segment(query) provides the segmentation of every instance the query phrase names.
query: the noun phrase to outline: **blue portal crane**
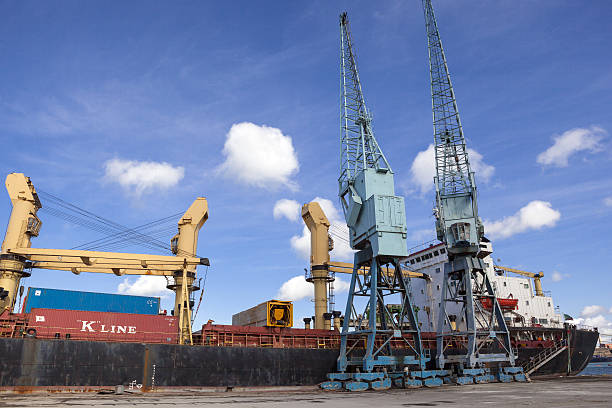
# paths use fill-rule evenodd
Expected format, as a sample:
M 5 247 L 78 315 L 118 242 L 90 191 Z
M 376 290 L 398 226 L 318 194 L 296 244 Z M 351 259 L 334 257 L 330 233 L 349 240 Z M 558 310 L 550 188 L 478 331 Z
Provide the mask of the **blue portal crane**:
M 428 44 L 432 101 L 436 174 L 434 179 L 436 191 L 435 213 L 437 238 L 447 245 L 448 261 L 444 267 L 444 278 L 437 330 L 437 365 L 440 370 L 452 364 L 458 369 L 459 381 L 470 382 L 497 376 L 497 380 L 524 379 L 519 367 L 514 367 L 516 356 L 511 346 L 509 331 L 491 283 L 486 273 L 483 258 L 491 253 L 489 241 L 484 237 L 484 227 L 478 215 L 476 182 L 471 166 L 452 84 L 433 9 L 431 0 L 422 0 L 424 11 Z M 483 301 L 493 306 L 491 311 L 485 310 Z M 491 375 L 490 367 L 495 367 L 499 370 Z
M 389 388 L 392 381 L 401 383 L 407 381 L 414 385 L 421 385 L 426 360 L 422 346 L 420 331 L 408 286 L 410 282 L 404 278 L 399 260 L 407 256 L 406 236 L 407 232 L 404 199 L 395 195 L 393 171 L 374 136 L 372 128 L 372 117 L 365 104 L 347 14 L 340 15 L 342 100 L 341 105 L 341 170 L 339 180 L 339 196 L 349 230 L 351 248 L 355 250 L 353 270 L 341 334 L 341 347 L 337 365 L 338 373 L 328 374 L 329 381 L 323 384 L 323 388 L 352 390 Z M 397 353 L 391 345 L 401 342 L 403 353 Z M 393 273 L 383 272 L 384 265 L 393 267 Z M 392 307 L 386 302 L 389 295 L 396 302 Z M 359 302 L 358 297 L 365 297 L 365 302 Z M 417 368 L 411 376 L 410 368 Z

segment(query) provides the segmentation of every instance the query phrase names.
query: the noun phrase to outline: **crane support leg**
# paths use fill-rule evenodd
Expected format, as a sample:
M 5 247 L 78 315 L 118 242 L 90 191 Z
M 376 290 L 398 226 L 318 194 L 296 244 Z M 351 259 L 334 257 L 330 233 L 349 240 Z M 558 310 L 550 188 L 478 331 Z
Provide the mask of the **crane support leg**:
M 445 264 L 443 285 L 437 333 L 437 351 L 436 362 L 439 369 L 452 369 L 456 375 L 456 382 L 462 384 L 479 383 L 492 381 L 500 375 L 491 372 L 491 365 L 502 370 L 514 367 L 516 356 L 511 346 L 510 335 L 490 280 L 485 272 L 483 260 L 470 256 L 456 256 Z M 490 312 L 485 309 L 482 303 L 486 301 L 494 306 Z M 447 351 L 453 350 L 452 354 Z
M 442 385 L 442 380 L 436 377 L 446 373 L 434 370 L 425 371 L 425 364 L 429 359 L 423 349 L 419 326 L 408 286 L 408 280 L 403 275 L 398 257 L 372 256 L 372 250 L 366 249 L 356 253 L 341 336 L 341 344 L 337 367 L 339 372 L 328 374 L 328 381 L 320 385 L 325 389 L 343 389 L 351 391 L 370 389 L 387 389 L 393 385 L 405 387 Z M 384 298 L 390 295 L 399 296 L 400 301 L 393 313 Z M 364 297 L 368 300 L 361 314 L 357 312 L 359 307 L 356 297 Z M 394 266 L 394 275 L 382 273 L 384 264 Z M 369 273 L 365 274 L 360 270 L 365 267 L 369 267 Z

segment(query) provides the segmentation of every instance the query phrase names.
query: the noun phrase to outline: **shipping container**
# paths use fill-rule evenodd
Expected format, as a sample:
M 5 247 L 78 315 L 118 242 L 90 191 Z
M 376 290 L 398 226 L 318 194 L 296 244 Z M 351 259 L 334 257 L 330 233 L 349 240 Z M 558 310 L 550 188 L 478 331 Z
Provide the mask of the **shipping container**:
M 159 314 L 160 306 L 160 301 L 159 297 L 153 297 L 122 295 L 103 293 L 77 291 L 43 288 L 38 288 L 30 287 L 26 296 L 22 310 L 23 313 L 28 313 L 35 308 L 90 311 L 139 314 L 155 315 Z
M 172 316 L 83 311 L 33 308 L 28 315 L 28 323 L 25 331 L 27 336 L 46 339 L 60 339 L 100 341 L 159 343 L 176 344 L 178 339 L 178 327 L 177 318 Z
M 232 318 L 232 325 L 241 326 L 258 326 L 281 327 L 293 327 L 293 304 L 289 301 L 270 300 L 251 308 L 233 315 Z

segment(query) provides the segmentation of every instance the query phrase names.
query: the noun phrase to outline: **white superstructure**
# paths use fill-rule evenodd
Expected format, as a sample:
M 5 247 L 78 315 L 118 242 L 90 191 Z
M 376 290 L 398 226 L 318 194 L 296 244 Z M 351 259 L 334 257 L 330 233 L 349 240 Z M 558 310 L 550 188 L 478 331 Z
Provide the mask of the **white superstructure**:
M 525 277 L 509 275 L 506 271 L 495 270 L 491 254 L 483 258 L 487 274 L 492 284 L 500 303 L 507 299 L 518 299 L 515 310 L 507 310 L 504 314 L 507 324 L 514 327 L 563 327 L 563 317 L 555 306 L 551 296 L 535 296 L 533 279 Z M 406 267 L 413 271 L 427 274 L 430 278 L 429 280 L 417 279 L 411 279 L 411 288 L 413 299 L 418 308 L 418 317 L 422 331 L 436 331 L 444 271 L 444 265 L 448 259 L 444 243 L 431 244 L 424 249 L 411 253 L 405 263 Z M 459 309 L 460 305 L 456 305 L 456 315 L 460 316 Z M 491 252 L 490 243 L 483 243 Z M 453 314 L 452 304 L 447 314 Z M 463 322 L 458 321 L 456 325 L 461 326 Z

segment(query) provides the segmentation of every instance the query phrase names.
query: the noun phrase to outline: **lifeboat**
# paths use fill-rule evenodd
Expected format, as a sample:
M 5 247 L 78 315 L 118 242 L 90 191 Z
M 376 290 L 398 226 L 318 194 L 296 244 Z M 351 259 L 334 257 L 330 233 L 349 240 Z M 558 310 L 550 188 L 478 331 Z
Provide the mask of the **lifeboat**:
M 504 311 L 509 311 L 518 309 L 518 299 L 510 298 L 499 298 L 497 299 L 501 309 Z M 492 299 L 487 297 L 481 297 L 479 300 L 483 307 L 488 310 L 492 310 Z

